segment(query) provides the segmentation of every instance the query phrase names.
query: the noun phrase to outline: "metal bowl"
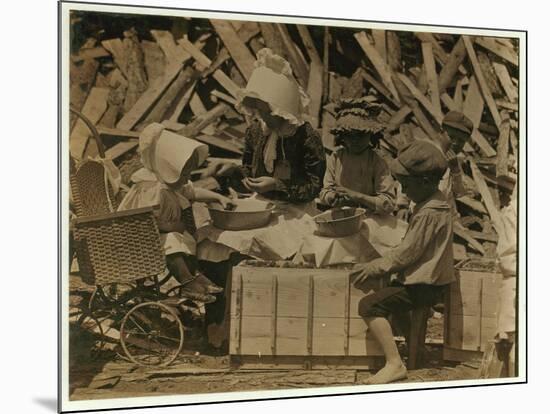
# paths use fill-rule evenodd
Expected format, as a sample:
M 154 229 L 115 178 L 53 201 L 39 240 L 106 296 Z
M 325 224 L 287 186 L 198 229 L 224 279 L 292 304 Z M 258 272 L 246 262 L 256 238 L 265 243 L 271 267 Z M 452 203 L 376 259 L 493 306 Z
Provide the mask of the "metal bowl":
M 237 207 L 232 210 L 225 210 L 220 206 L 213 206 L 209 207 L 209 212 L 214 226 L 221 229 L 234 231 L 243 230 L 248 230 L 266 226 L 270 223 L 272 212 L 275 207 L 272 203 L 250 199 L 237 199 L 233 201 Z
M 314 217 L 314 220 L 317 226 L 317 231 L 318 235 L 328 237 L 345 237 L 357 233 L 360 229 L 362 223 L 362 219 L 366 211 L 364 208 L 344 207 L 340 207 L 329 210 Z

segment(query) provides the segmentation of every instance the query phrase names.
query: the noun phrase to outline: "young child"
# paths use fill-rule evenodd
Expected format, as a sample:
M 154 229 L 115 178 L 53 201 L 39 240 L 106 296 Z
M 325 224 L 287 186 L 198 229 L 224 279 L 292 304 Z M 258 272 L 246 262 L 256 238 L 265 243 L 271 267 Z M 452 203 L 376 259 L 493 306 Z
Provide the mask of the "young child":
M 135 183 L 120 204 L 118 211 L 151 206 L 159 206 L 157 220 L 163 246 L 165 251 L 167 266 L 171 274 L 184 286 L 186 291 L 192 298 L 206 303 L 213 302 L 216 298 L 211 294 L 223 291 L 197 270 L 196 242 L 185 223 L 182 211 L 191 207 L 192 201 L 217 202 L 225 207 L 232 202 L 229 198 L 205 189 L 195 188 L 189 180 L 191 172 L 203 164 L 208 155 L 208 146 L 168 131 L 164 131 L 164 126 L 155 122 L 147 126 L 139 136 L 139 151 L 144 167 L 133 174 L 131 179 Z
M 404 192 L 416 204 L 410 220 L 408 229 L 401 243 L 382 257 L 361 265 L 350 274 L 356 287 L 360 287 L 367 279 L 397 273 L 398 277 L 387 287 L 362 299 L 359 304 L 359 314 L 365 319 L 369 330 L 380 343 L 386 358 L 386 364 L 379 372 L 369 379 L 368 384 L 382 384 L 406 378 L 407 370 L 401 359 L 393 337 L 392 329 L 387 319 L 391 314 L 404 312 L 420 307 L 433 305 L 439 296 L 444 286 L 454 281 L 452 239 L 453 234 L 451 212 L 445 197 L 438 189 L 439 182 L 448 165 L 443 154 L 438 148 L 429 142 L 415 141 L 402 149 L 397 157 L 390 165 L 391 172 L 401 184 Z
M 331 131 L 335 136 L 338 147 L 327 159 L 327 167 L 324 178 L 324 186 L 319 195 L 320 203 L 331 207 L 348 206 L 359 206 L 364 207 L 369 211 L 381 214 L 391 214 L 395 206 L 395 185 L 386 162 L 374 151 L 382 134 L 384 127 L 377 118 L 381 110 L 381 106 L 363 99 L 347 99 L 340 102 L 337 109 L 337 120 L 336 127 Z

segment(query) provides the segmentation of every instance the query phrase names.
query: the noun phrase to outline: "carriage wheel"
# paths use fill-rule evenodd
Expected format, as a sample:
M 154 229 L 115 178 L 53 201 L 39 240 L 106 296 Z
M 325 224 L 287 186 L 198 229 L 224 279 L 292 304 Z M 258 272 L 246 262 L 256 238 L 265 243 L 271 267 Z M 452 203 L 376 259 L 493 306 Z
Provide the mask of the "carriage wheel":
M 158 302 L 146 302 L 134 306 L 123 318 L 120 330 L 121 344 L 126 355 L 132 362 L 142 365 L 152 365 L 167 366 L 176 359 L 183 346 L 184 336 L 184 328 L 178 316 L 171 307 Z
M 128 307 L 128 302 L 133 299 L 135 299 L 135 286 L 128 283 L 109 283 L 96 288 L 92 294 L 88 303 L 89 311 L 93 314 L 114 313 Z
M 93 360 L 98 358 L 102 351 L 104 347 L 105 343 L 104 331 L 98 319 L 88 314 L 82 314 L 78 320 L 78 325 L 81 330 L 87 332 L 92 335 L 92 344 L 90 348 L 90 358 Z

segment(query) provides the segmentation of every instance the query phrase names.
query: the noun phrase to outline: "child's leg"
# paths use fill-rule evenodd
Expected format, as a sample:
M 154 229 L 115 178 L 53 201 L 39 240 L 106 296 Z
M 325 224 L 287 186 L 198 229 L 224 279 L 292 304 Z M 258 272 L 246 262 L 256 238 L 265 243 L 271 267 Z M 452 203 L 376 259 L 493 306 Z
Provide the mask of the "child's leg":
M 382 384 L 397 381 L 407 377 L 407 371 L 399 353 L 394 339 L 393 330 L 387 318 L 392 314 L 398 312 L 403 312 L 410 309 L 411 301 L 407 296 L 405 286 L 384 288 L 372 295 L 367 296 L 360 301 L 359 306 L 359 313 L 363 318 L 367 324 L 369 330 L 382 347 L 386 360 L 385 366 L 372 377 L 367 380 L 367 384 Z

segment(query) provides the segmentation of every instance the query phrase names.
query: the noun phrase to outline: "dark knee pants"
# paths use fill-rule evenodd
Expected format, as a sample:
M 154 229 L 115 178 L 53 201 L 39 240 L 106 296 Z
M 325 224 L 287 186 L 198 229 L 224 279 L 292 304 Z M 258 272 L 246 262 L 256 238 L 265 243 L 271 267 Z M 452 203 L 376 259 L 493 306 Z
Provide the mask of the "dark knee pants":
M 404 285 L 393 281 L 391 285 L 361 299 L 358 306 L 358 312 L 361 317 L 381 317 L 388 318 L 391 314 L 400 313 L 426 306 L 432 306 L 437 303 L 441 296 L 444 286 L 425 285 L 425 284 Z

